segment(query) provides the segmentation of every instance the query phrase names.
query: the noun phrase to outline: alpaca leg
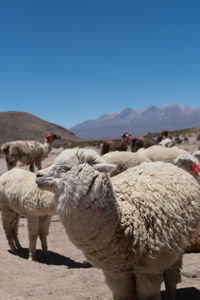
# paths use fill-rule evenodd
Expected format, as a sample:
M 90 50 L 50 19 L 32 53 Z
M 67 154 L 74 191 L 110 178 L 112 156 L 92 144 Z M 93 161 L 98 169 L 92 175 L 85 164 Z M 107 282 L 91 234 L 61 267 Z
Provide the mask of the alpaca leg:
M 176 294 L 176 284 L 180 282 L 181 282 L 181 273 L 182 261 L 182 257 L 179 259 L 178 259 L 176 263 L 170 268 L 164 271 L 164 278 L 166 293 L 166 299 L 169 300 L 175 300 Z
M 38 217 L 29 217 L 31 216 L 27 217 L 28 226 L 29 242 L 29 259 L 31 260 L 35 260 L 36 258 L 36 245 L 39 229 L 39 221 Z
M 49 216 L 43 216 L 39 217 L 39 236 L 40 238 L 43 251 L 43 253 L 46 257 L 48 253 L 47 239 L 47 236 L 49 232 L 49 229 L 51 221 L 51 217 Z
M 22 249 L 22 247 L 19 241 L 18 236 L 18 231 L 19 223 L 20 215 L 16 214 L 17 216 L 16 215 L 16 220 L 15 224 L 13 228 L 13 234 L 15 245 L 17 249 Z
M 7 236 L 8 243 L 10 247 L 12 252 L 15 253 L 17 249 L 16 248 L 14 242 L 13 229 L 16 223 L 16 217 L 18 215 L 14 212 L 8 207 L 2 206 L 1 210 L 2 218 L 2 224 L 5 232 L 6 238 Z
M 138 274 L 137 272 L 136 277 L 136 288 L 138 300 L 161 300 L 160 291 L 161 284 L 163 280 L 163 275 L 161 274 Z
M 32 164 L 30 164 L 29 169 L 31 172 L 34 172 L 34 163 Z
M 105 274 L 106 282 L 112 291 L 114 300 L 137 300 L 138 298 L 136 296 L 135 277 L 134 274 L 121 273 L 115 274 L 107 273 L 103 273 Z
M 35 161 L 35 164 L 39 171 L 40 169 L 41 171 L 41 160 L 37 161 Z

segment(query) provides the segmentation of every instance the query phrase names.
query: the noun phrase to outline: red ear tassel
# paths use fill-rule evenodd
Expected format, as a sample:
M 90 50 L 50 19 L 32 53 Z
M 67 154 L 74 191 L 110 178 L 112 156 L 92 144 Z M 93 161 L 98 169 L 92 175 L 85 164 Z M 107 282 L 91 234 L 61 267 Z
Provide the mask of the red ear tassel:
M 198 176 L 199 171 L 198 173 L 198 167 L 195 161 L 194 166 L 192 169 L 193 172 L 195 176 Z
M 53 137 L 51 135 L 48 135 L 44 137 L 49 141 L 53 141 Z

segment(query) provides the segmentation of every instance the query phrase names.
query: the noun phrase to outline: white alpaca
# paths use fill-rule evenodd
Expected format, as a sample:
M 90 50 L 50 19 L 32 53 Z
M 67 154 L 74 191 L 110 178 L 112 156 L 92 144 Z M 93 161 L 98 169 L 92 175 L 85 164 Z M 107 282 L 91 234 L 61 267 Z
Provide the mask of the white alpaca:
M 155 145 L 146 149 L 142 148 L 138 150 L 138 153 L 141 153 L 146 156 L 149 160 L 154 161 L 160 161 L 173 163 L 174 159 L 180 155 L 189 154 L 189 152 L 185 151 L 185 150 L 174 147 L 169 148 L 167 147 L 163 147 L 159 145 Z
M 6 157 L 7 166 L 8 170 L 15 167 L 17 163 L 17 161 L 20 161 L 26 165 L 30 165 L 29 166 L 30 171 L 34 172 L 34 163 L 38 169 L 41 169 L 41 163 L 44 158 L 47 157 L 53 146 L 53 143 L 56 139 L 61 138 L 57 135 L 52 133 L 52 134 L 46 136 L 43 144 L 37 141 L 17 141 L 7 142 L 2 145 L 1 149 L 4 153 Z
M 18 238 L 18 225 L 20 216 L 25 216 L 27 220 L 29 239 L 29 251 L 30 259 L 35 259 L 37 238 L 39 235 L 41 242 L 43 251 L 46 256 L 47 252 L 47 237 L 51 220 L 51 216 L 56 214 L 56 211 L 52 192 L 41 191 L 35 183 L 35 174 L 26 170 L 15 168 L 3 174 L 0 178 L 0 201 L 2 220 L 2 224 L 9 244 L 13 253 L 14 252 L 21 248 Z
M 104 154 L 102 157 L 102 159 L 108 163 L 114 164 L 117 167 L 109 174 L 112 176 L 114 176 L 130 168 L 140 164 L 143 162 L 147 161 L 151 161 L 142 153 L 136 152 L 126 152 L 118 151 L 115 151 Z
M 57 209 L 68 236 L 75 245 L 82 250 L 88 261 L 103 270 L 107 283 L 111 289 L 115 300 L 160 300 L 160 285 L 164 279 L 167 293 L 167 299 L 174 300 L 175 296 L 176 283 L 180 281 L 181 258 L 185 248 L 190 239 L 192 232 L 196 230 L 200 217 L 200 187 L 197 181 L 189 174 L 183 170 L 171 164 L 160 162 L 145 162 L 138 166 L 129 169 L 111 179 L 107 172 L 113 165 L 100 162 L 96 153 L 83 149 L 69 149 L 62 152 L 60 160 L 58 156 L 51 167 L 37 172 L 36 181 L 40 188 L 46 190 L 54 192 Z
M 114 176 L 134 166 L 141 164 L 142 162 L 149 161 L 159 161 L 170 162 L 172 163 L 173 161 L 178 155 L 183 154 L 189 154 L 185 150 L 179 149 L 176 147 L 168 149 L 157 145 L 150 147 L 146 149 L 142 148 L 140 149 L 136 152 L 127 152 L 115 151 L 107 153 L 102 156 L 102 159 L 106 161 L 107 163 L 111 163 L 116 165 L 116 168 L 109 175 Z

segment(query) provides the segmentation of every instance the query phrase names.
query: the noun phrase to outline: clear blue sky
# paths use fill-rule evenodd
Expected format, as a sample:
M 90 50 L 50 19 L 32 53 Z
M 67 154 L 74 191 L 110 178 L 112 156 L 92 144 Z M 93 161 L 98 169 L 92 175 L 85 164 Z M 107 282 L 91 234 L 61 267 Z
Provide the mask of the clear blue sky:
M 162 106 L 169 103 L 185 105 L 195 108 L 200 107 L 200 0 L 194 0 L 91 0 L 54 0 L 1 0 L 0 5 L 0 111 L 14 110 L 29 112 L 43 119 L 60 125 L 69 128 L 88 119 L 95 119 L 103 114 L 118 111 L 128 107 L 137 110 L 145 106 Z

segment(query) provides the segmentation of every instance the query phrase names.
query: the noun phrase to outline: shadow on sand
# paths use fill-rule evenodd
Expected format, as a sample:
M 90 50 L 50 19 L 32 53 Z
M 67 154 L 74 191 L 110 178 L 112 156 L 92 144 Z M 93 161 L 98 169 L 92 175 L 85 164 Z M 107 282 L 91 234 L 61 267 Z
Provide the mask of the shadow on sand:
M 36 259 L 38 263 L 41 263 L 49 265 L 58 265 L 56 266 L 62 265 L 66 266 L 70 269 L 87 268 L 91 268 L 92 266 L 90 263 L 86 262 L 77 262 L 65 256 L 59 254 L 55 252 L 49 251 L 48 252 L 48 257 L 44 257 L 42 252 L 41 250 L 37 250 L 36 253 Z M 29 253 L 29 252 L 28 248 L 24 248 L 15 254 L 13 254 L 10 250 L 9 252 L 14 255 L 16 255 L 22 258 L 27 259 L 28 259 Z
M 177 289 L 176 294 L 176 300 L 200 300 L 200 290 L 197 289 L 193 287 L 189 287 L 191 288 L 185 288 Z M 161 292 L 162 300 L 163 300 L 167 299 L 165 297 L 165 292 Z
M 92 268 L 91 264 L 87 262 L 77 262 L 69 258 L 54 252 L 50 251 L 48 253 L 48 257 L 46 258 L 44 257 L 42 251 L 37 249 L 36 254 L 36 258 L 38 263 L 40 263 L 50 265 L 57 265 L 55 266 L 63 265 L 71 269 L 88 268 Z M 193 287 L 190 287 L 186 288 L 176 289 L 176 300 L 200 300 L 200 290 L 197 289 Z M 28 259 L 28 256 L 29 252 L 28 248 L 24 248 L 14 255 L 17 255 L 22 258 L 27 259 Z M 161 295 L 162 300 L 165 300 L 165 292 L 163 291 L 162 290 Z M 10 250 L 8 251 L 13 254 Z

